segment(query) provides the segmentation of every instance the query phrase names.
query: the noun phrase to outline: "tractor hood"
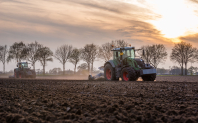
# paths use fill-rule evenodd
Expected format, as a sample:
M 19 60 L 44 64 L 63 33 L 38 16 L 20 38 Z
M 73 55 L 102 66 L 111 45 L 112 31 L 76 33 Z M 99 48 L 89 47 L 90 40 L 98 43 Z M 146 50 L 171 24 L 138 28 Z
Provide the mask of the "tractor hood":
M 145 64 L 144 60 L 139 58 L 135 58 L 134 60 L 136 61 L 139 66 L 143 69 L 149 69 L 154 68 L 149 64 Z
M 145 68 L 145 64 L 143 59 L 137 58 L 134 59 L 141 68 Z

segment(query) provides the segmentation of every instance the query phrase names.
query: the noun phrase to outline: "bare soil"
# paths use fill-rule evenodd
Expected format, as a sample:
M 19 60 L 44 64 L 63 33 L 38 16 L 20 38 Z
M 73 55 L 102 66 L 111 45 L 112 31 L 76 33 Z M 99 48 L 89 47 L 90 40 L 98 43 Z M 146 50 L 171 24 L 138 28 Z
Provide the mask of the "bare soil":
M 67 80 L 35 79 L 0 79 L 0 121 L 10 123 L 21 123 L 32 122 L 39 123 L 52 122 L 56 123 L 85 122 L 101 123 L 112 122 L 127 122 L 131 123 L 140 122 L 144 123 L 165 122 L 183 122 L 185 123 L 198 122 L 198 76 L 193 76 L 185 77 L 176 76 L 172 77 L 157 77 L 157 81 L 153 82 L 146 82 L 140 81 L 134 82 L 110 81 L 98 81 L 76 80 Z

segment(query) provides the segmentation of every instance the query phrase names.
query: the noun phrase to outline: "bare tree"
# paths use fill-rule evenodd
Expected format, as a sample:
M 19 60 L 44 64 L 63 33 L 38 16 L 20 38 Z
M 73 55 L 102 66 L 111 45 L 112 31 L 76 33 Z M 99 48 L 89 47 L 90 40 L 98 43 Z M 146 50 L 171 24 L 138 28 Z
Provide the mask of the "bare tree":
M 145 53 L 144 55 L 140 49 L 139 53 L 140 55 L 144 61 L 148 64 L 149 64 L 152 58 L 152 51 L 151 53 L 152 50 L 150 46 L 148 45 L 146 46 L 142 46 L 141 49 L 143 49 Z
M 122 40 L 114 40 L 116 41 L 112 41 L 112 43 L 114 46 L 119 48 L 120 47 L 127 47 L 129 45 L 126 41 Z
M 187 75 L 187 65 L 190 61 L 192 63 L 196 61 L 197 49 L 198 48 L 193 48 L 191 44 L 189 43 L 183 42 L 183 45 L 185 45 L 184 50 L 184 57 L 185 71 L 185 75 Z
M 38 57 L 36 55 L 37 51 L 42 47 L 42 45 L 35 41 L 34 43 L 31 43 L 26 46 L 26 48 L 24 48 L 23 53 L 24 55 L 25 53 L 28 54 L 24 56 L 26 56 L 26 61 L 27 59 L 30 63 L 31 62 L 32 65 L 34 70 L 35 70 L 35 64 L 38 59 Z
M 76 49 L 73 49 L 71 56 L 69 60 L 73 65 L 74 63 L 75 68 L 74 66 L 74 74 L 76 71 L 76 66 L 80 60 L 81 52 L 79 49 L 75 48 Z
M 178 63 L 180 65 L 181 69 L 181 75 L 183 75 L 183 71 L 184 59 L 184 52 L 185 46 L 184 42 L 179 43 L 175 44 L 175 45 L 172 50 L 170 57 L 171 60 Z
M 161 63 L 163 63 L 166 59 L 168 54 L 167 54 L 165 46 L 162 44 L 158 44 L 149 46 L 143 46 L 142 49 L 144 49 L 145 53 L 144 56 L 142 52 L 140 53 L 142 58 L 144 59 L 146 63 L 148 63 L 152 65 L 156 68 L 157 68 L 157 66 Z
M 82 50 L 81 59 L 85 61 L 87 63 L 88 67 L 88 71 L 93 70 L 93 63 L 95 60 L 97 56 L 97 46 L 93 44 L 87 44 L 87 46 L 86 44 Z M 90 65 L 92 65 L 91 68 L 90 70 Z
M 187 75 L 187 65 L 190 61 L 191 63 L 196 61 L 197 54 L 198 52 L 197 48 L 193 48 L 191 44 L 189 43 L 187 43 L 183 41 L 182 41 L 179 43 L 175 44 L 174 48 L 172 49 L 171 58 L 172 61 L 175 61 L 179 63 L 181 67 L 181 72 L 183 76 L 183 67 L 185 64 L 185 75 Z
M 47 65 L 47 61 L 53 61 L 52 55 L 53 57 L 53 52 L 47 47 L 42 47 L 40 48 L 39 48 L 36 54 L 36 56 L 40 62 L 43 67 L 43 75 L 45 75 L 45 66 Z
M 7 46 L 7 45 L 3 46 L 0 46 L 0 60 L 3 64 L 3 71 L 5 74 L 5 64 L 7 60 L 8 51 Z
M 113 52 L 111 50 L 114 48 L 112 47 L 113 45 L 112 41 L 111 43 L 106 43 L 101 45 L 98 50 L 98 54 L 99 58 L 106 60 L 105 61 L 105 62 L 110 60 L 112 58 L 113 54 Z
M 91 45 L 90 43 L 91 51 L 91 74 L 93 71 L 93 64 L 96 58 L 97 58 L 98 48 L 97 46 L 92 43 Z
M 157 45 L 152 45 L 151 48 L 152 49 L 151 64 L 153 64 L 153 65 L 156 69 L 157 67 L 160 63 L 164 63 L 167 58 L 167 54 L 168 56 L 165 46 L 162 44 L 155 44 Z
M 81 51 L 81 59 L 87 63 L 88 71 L 90 71 L 91 57 L 91 48 L 87 43 Z
M 54 57 L 60 61 L 60 62 L 63 66 L 63 74 L 65 74 L 65 65 L 68 59 L 71 57 L 72 53 L 72 49 L 73 49 L 71 45 L 64 45 L 58 48 L 57 49 L 55 52 L 55 53 Z
M 14 59 L 18 62 L 20 62 L 23 58 L 24 60 L 26 56 L 25 55 L 27 54 L 23 54 L 23 51 L 26 46 L 25 45 L 22 41 L 18 43 L 16 42 L 12 45 L 10 47 L 8 56 L 7 60 L 8 62 L 12 60 L 13 59 Z

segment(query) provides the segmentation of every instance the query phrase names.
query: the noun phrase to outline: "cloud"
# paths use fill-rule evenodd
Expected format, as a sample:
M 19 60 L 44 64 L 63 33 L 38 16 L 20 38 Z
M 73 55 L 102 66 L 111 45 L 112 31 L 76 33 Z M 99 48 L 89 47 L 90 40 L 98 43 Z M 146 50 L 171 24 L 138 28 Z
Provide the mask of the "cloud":
M 198 0 L 190 0 L 190 1 L 195 3 L 198 4 Z
M 194 44 L 198 45 L 198 33 L 196 33 L 196 34 L 184 36 L 185 37 L 180 37 L 180 41 L 181 40 L 193 43 Z

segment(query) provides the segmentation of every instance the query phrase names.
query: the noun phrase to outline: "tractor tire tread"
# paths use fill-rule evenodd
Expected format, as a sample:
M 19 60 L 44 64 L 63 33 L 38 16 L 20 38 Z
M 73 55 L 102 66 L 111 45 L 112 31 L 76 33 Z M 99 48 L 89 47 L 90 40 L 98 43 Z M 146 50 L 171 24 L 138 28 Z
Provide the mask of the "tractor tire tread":
M 123 68 L 121 74 L 122 79 L 124 82 L 123 76 L 123 72 L 127 71 L 128 73 L 129 81 L 136 81 L 138 78 L 134 69 L 132 68 L 134 67 L 125 67 L 127 68 Z
M 114 69 L 110 64 L 106 64 L 104 68 L 104 74 L 105 80 L 110 81 L 116 80 L 115 70 Z M 108 67 L 111 71 L 111 79 L 109 80 L 107 79 L 106 74 L 106 70 Z
M 142 76 L 143 81 L 154 81 L 156 78 L 156 74 L 148 74 L 150 75 L 146 75 Z

